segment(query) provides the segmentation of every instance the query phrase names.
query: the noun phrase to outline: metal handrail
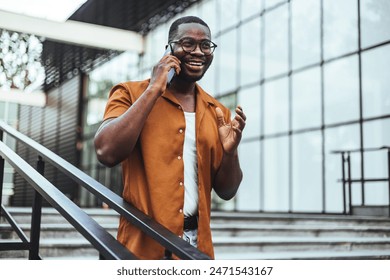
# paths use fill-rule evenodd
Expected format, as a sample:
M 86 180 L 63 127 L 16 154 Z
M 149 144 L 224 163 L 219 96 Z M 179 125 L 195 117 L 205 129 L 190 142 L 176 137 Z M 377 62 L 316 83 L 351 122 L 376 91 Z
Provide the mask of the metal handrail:
M 161 245 L 181 259 L 210 259 L 210 257 L 176 235 L 144 213 L 127 202 L 121 197 L 113 192 L 103 185 L 48 149 L 26 136 L 4 122 L 0 120 L 0 129 L 32 149 L 40 156 L 67 176 L 85 188 L 96 196 L 138 228 L 155 240 Z
M 45 199 L 81 233 L 106 259 L 138 259 L 131 253 L 100 225 L 83 211 L 37 171 L 1 141 L 0 142 L 0 154 L 9 164 L 13 166 L 18 173 Z
M 352 215 L 352 183 L 356 183 L 375 182 L 388 182 L 388 214 L 390 217 L 390 146 L 384 146 L 376 148 L 371 148 L 343 150 L 339 150 L 331 151 L 331 153 L 336 154 L 341 154 L 342 172 L 342 178 L 337 181 L 341 182 L 343 186 L 343 211 L 345 215 L 347 213 L 346 196 L 346 188 L 348 183 L 348 204 L 349 209 L 348 213 Z M 387 178 L 365 178 L 361 178 L 353 179 L 351 173 L 351 153 L 358 153 L 369 152 L 382 151 L 387 149 L 387 164 L 388 174 Z M 346 164 L 346 170 L 345 170 L 345 162 Z

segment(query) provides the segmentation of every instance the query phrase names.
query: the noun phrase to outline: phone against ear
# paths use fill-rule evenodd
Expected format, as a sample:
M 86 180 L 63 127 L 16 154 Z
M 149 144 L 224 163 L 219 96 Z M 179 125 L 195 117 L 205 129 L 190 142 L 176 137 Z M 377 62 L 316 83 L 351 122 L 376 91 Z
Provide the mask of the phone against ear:
M 171 68 L 168 73 L 167 84 L 167 86 L 169 86 L 175 74 L 175 69 L 173 68 Z M 166 54 L 171 54 L 171 50 L 169 46 L 166 49 L 166 50 L 163 56 L 168 55 Z

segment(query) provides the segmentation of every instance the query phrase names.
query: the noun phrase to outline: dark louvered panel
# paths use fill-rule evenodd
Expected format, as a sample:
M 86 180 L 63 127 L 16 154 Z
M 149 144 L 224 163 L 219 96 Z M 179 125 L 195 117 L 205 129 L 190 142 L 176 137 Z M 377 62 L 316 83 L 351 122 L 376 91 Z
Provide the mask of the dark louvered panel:
M 43 135 L 41 144 L 53 152 L 58 154 L 58 144 L 57 146 L 58 139 L 57 135 L 59 130 L 58 125 L 58 119 L 61 112 L 60 109 L 60 89 L 57 88 L 49 92 L 48 97 L 47 105 L 44 110 L 43 131 Z M 46 164 L 45 169 L 45 177 L 52 183 L 57 186 L 57 171 L 54 167 L 49 164 Z
M 11 203 L 17 206 L 25 205 L 27 202 L 27 200 L 31 200 L 33 192 L 32 192 L 31 188 L 27 187 L 27 182 L 17 173 L 14 178 L 14 182 L 15 186 L 14 193 L 13 197 L 11 199 Z M 21 106 L 19 112 L 19 119 L 18 128 L 20 132 L 27 135 L 29 134 L 30 118 L 31 113 L 30 108 L 25 106 Z M 24 145 L 17 141 L 16 148 L 17 152 L 23 159 L 28 160 L 30 151 Z
M 80 91 L 80 82 L 79 78 L 75 78 L 63 84 L 61 88 L 61 99 L 60 110 L 61 114 L 58 122 L 59 126 L 58 141 L 58 154 L 63 158 L 72 164 L 78 166 L 77 157 L 77 151 L 76 147 L 77 137 L 78 109 L 78 95 Z M 64 175 L 60 172 L 58 172 L 57 182 L 57 186 L 72 199 L 77 199 L 76 195 L 78 194 L 78 185 Z
M 50 91 L 48 95 L 48 103 L 44 108 L 40 108 L 28 106 L 20 106 L 19 131 L 33 139 L 74 165 L 78 165 L 78 152 L 76 148 L 79 100 L 80 84 L 80 76 L 66 82 L 60 87 Z M 64 193 L 73 199 L 77 199 L 78 187 L 75 183 L 48 163 L 45 164 L 45 177 Z M 15 193 L 11 201 L 14 206 L 28 206 L 32 204 L 33 194 L 32 188 L 28 186 L 24 179 L 17 174 L 14 179 L 15 183 Z M 25 145 L 18 143 L 16 148 L 19 155 L 30 163 L 34 167 L 36 166 L 37 154 L 28 149 Z

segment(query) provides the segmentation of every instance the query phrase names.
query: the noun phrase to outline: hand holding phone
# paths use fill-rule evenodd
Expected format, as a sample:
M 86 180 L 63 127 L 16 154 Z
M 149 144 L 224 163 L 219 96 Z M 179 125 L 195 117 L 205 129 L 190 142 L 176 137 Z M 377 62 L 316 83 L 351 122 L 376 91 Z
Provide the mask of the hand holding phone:
M 175 74 L 175 70 L 173 67 L 169 70 L 168 75 L 167 82 L 167 86 L 168 88 Z M 169 46 L 166 49 L 166 50 L 163 56 L 168 55 L 166 54 L 171 54 L 171 50 Z

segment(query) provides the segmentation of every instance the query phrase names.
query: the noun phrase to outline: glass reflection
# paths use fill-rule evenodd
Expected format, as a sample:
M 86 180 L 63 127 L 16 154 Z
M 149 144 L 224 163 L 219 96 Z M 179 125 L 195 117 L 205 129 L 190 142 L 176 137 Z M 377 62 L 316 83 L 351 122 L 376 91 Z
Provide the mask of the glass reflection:
M 356 55 L 338 60 L 325 65 L 324 70 L 324 91 L 325 123 L 327 124 L 355 120 L 359 120 L 359 86 L 358 63 L 358 57 Z
M 365 148 L 377 148 L 390 145 L 390 132 L 388 128 L 390 127 L 390 119 L 384 119 L 364 123 L 363 130 L 364 144 Z M 387 163 L 387 150 L 382 150 L 377 152 L 368 152 L 364 153 L 364 162 L 365 178 L 385 178 L 388 176 Z M 372 205 L 385 205 L 389 203 L 388 198 L 388 182 L 375 182 L 377 183 L 365 184 L 365 204 Z
M 389 95 L 390 81 L 389 77 L 390 69 L 390 44 L 382 47 L 376 48 L 362 53 L 362 79 L 363 101 L 363 118 L 371 117 L 375 117 L 383 115 L 390 114 L 390 93 Z
M 240 6 L 241 12 L 241 20 L 245 20 L 245 19 L 250 17 L 261 12 L 263 5 L 264 0 L 241 0 L 241 8 Z
M 330 153 L 335 150 L 343 150 L 358 149 L 360 144 L 360 133 L 359 125 L 354 125 L 342 126 L 334 128 L 329 128 L 325 130 L 325 180 L 326 184 L 325 193 L 325 197 L 326 201 L 325 206 L 325 210 L 331 212 L 342 212 L 343 208 L 343 188 L 341 182 L 337 182 L 342 176 L 341 154 Z M 361 168 L 360 170 L 361 163 L 359 154 L 356 153 L 351 159 L 351 164 L 352 176 L 358 179 L 361 175 Z M 361 204 L 361 184 L 355 183 L 352 187 L 352 200 L 354 204 Z
M 260 211 L 260 143 L 257 141 L 254 142 L 246 143 L 241 143 L 239 150 L 240 158 L 245 159 L 241 164 L 242 171 L 245 175 L 238 191 L 237 198 L 237 207 L 242 211 Z
M 292 195 L 293 203 L 292 207 L 294 211 L 322 211 L 322 140 L 321 131 L 312 132 L 294 135 L 292 139 L 292 179 Z
M 243 139 L 260 136 L 260 112 L 261 114 L 260 107 L 260 86 L 257 86 L 239 91 L 238 96 L 238 104 L 242 106 L 247 118 L 245 130 L 243 134 Z
M 341 1 L 337 0 L 327 0 L 323 1 L 324 31 L 324 58 L 327 59 L 345 54 L 357 50 L 358 46 L 358 37 L 357 0 L 345 0 Z
M 320 67 L 297 73 L 292 76 L 292 127 L 294 130 L 312 127 L 320 127 L 321 123 L 321 78 Z
M 242 25 L 241 25 L 240 48 L 240 84 L 245 85 L 251 83 L 260 81 L 260 64 L 262 63 L 260 60 L 260 18 L 255 18 L 255 19 Z
M 308 65 L 320 62 L 320 32 L 321 28 L 320 23 L 320 0 L 313 0 L 309 1 L 303 0 L 295 0 L 291 2 L 292 14 L 292 67 L 295 69 Z
M 288 82 L 287 78 L 283 78 L 275 81 L 269 82 L 264 85 L 264 125 L 264 135 L 285 132 L 287 132 L 289 128 L 288 125 L 289 121 L 288 118 L 288 99 L 289 101 L 288 92 Z
M 219 53 L 214 56 L 219 56 L 221 64 L 219 68 L 218 75 L 219 88 L 218 89 L 219 93 L 224 93 L 235 90 L 237 86 L 237 30 L 235 29 L 226 33 L 220 36 L 216 44 L 220 47 L 215 51 Z
M 264 211 L 285 211 L 289 210 L 289 176 L 288 167 L 289 163 L 288 142 L 288 137 L 280 137 L 276 138 L 263 140 L 264 170 Z
M 284 5 L 274 10 L 267 12 L 264 17 L 265 17 L 265 39 L 264 48 L 265 79 L 279 74 L 286 73 L 288 69 L 288 6 Z
M 361 43 L 363 48 L 386 41 L 390 40 L 390 1 L 386 0 L 360 0 L 361 22 Z
M 239 22 L 239 8 L 238 10 L 239 4 L 239 0 L 228 0 L 230 1 L 222 0 L 217 0 L 220 14 L 220 30 L 222 31 L 227 28 L 231 27 L 235 25 Z

